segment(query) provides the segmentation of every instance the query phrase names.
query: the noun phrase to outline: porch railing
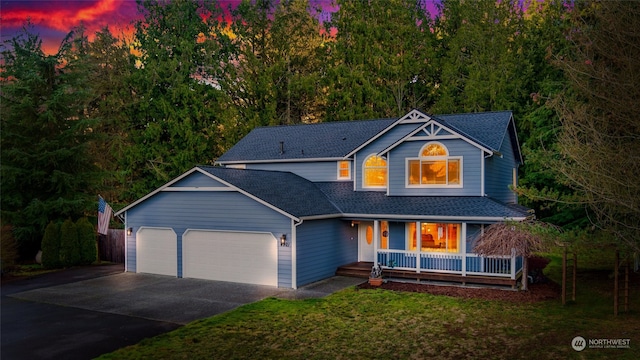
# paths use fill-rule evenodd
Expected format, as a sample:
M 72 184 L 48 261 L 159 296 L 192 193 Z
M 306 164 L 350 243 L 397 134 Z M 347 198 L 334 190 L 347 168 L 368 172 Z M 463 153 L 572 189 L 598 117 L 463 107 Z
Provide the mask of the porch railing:
M 522 269 L 522 257 L 513 255 L 511 256 L 495 256 L 487 257 L 474 254 L 462 254 L 435 252 L 419 252 L 411 251 L 379 249 L 377 252 L 377 261 L 381 264 L 383 268 L 413 271 L 420 272 L 433 272 L 465 275 L 475 275 L 503 277 L 515 279 L 517 275 Z

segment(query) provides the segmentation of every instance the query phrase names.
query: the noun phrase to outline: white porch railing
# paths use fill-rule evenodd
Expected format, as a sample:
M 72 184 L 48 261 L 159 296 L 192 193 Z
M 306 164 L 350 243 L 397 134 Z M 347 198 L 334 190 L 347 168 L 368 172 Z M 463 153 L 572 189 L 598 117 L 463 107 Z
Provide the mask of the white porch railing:
M 498 256 L 486 257 L 475 254 L 466 254 L 435 252 L 421 252 L 397 250 L 378 249 L 376 258 L 383 268 L 421 272 L 431 272 L 457 274 L 464 276 L 469 275 L 476 275 L 502 277 L 515 279 L 517 275 L 522 269 L 522 257 L 513 255 L 511 256 Z

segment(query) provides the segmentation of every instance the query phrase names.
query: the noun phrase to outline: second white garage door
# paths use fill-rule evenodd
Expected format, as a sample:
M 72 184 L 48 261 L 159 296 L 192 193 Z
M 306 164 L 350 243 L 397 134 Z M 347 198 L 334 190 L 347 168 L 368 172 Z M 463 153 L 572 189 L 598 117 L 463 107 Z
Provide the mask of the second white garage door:
M 277 286 L 277 239 L 270 233 L 238 232 L 199 230 L 187 230 L 183 236 L 182 246 L 183 252 L 183 277 L 266 285 Z

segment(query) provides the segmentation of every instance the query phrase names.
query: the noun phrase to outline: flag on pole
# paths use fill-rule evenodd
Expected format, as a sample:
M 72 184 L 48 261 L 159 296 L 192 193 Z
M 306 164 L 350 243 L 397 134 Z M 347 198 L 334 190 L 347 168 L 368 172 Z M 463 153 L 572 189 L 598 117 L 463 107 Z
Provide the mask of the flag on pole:
M 110 220 L 112 216 L 112 209 L 106 202 L 102 197 L 99 197 L 98 216 L 98 233 L 100 234 L 107 235 L 109 227 Z

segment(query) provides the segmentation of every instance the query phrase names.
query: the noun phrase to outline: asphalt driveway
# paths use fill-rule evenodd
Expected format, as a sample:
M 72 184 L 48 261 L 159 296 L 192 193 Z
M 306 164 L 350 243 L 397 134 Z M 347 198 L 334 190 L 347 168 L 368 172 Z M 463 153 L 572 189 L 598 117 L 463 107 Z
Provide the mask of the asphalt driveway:
M 174 329 L 195 320 L 212 316 L 267 297 L 298 299 L 323 297 L 338 290 L 361 283 L 363 279 L 344 277 L 334 277 L 296 290 L 280 289 L 272 287 L 193 279 L 179 279 L 167 276 L 144 274 L 124 273 L 121 266 L 73 269 L 28 280 L 10 282 L 2 286 L 1 346 L 0 353 L 3 359 L 43 359 L 47 358 L 87 359 Z

